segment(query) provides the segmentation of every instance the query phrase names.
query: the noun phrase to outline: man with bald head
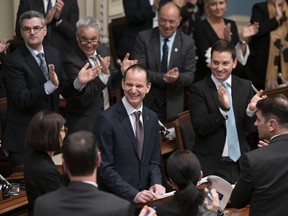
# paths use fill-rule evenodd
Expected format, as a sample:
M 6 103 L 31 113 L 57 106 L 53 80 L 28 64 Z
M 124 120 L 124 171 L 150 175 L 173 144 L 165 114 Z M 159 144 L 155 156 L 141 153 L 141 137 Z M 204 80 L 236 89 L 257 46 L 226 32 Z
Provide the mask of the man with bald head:
M 194 79 L 195 65 L 195 49 L 194 40 L 190 37 L 184 34 L 178 27 L 181 21 L 180 13 L 180 9 L 176 4 L 169 2 L 160 6 L 159 13 L 159 26 L 153 29 L 146 30 L 139 33 L 135 42 L 133 59 L 137 59 L 139 64 L 147 68 L 151 78 L 151 89 L 144 100 L 144 105 L 151 109 L 158 114 L 158 118 L 162 121 L 165 122 L 177 116 L 176 115 L 184 110 L 184 97 L 183 87 L 192 85 Z

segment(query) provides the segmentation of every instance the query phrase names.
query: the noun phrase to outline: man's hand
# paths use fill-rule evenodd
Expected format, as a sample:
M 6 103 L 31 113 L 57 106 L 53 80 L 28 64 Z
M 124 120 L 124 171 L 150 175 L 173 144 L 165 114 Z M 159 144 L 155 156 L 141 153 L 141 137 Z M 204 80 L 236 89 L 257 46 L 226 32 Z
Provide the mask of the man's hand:
M 156 185 L 151 186 L 149 190 L 150 191 L 151 191 L 157 195 L 160 195 L 165 193 L 166 191 L 165 187 L 163 187 L 163 186 L 159 184 L 154 184 Z
M 109 69 L 110 63 L 110 56 L 107 56 L 103 58 L 101 56 L 100 59 L 100 63 L 102 67 L 102 72 L 107 75 L 111 74 L 110 73 Z
M 146 205 L 142 208 L 142 209 L 139 215 L 140 216 L 157 216 L 156 211 L 152 208 Z
M 54 15 L 54 19 L 59 20 L 61 17 L 62 10 L 64 6 L 64 2 L 61 0 L 57 0 L 55 6 L 54 6 L 56 9 L 56 11 Z
M 121 71 L 123 75 L 124 73 L 128 67 L 132 66 L 133 65 L 138 63 L 138 61 L 136 60 L 129 60 L 130 54 L 128 53 L 127 52 L 122 62 L 121 67 Z
M 49 64 L 48 66 L 49 72 L 49 77 L 54 86 L 58 86 L 57 87 L 59 86 L 59 82 L 58 77 L 55 71 L 55 66 L 53 64 Z
M 269 145 L 269 140 L 265 139 L 263 140 L 259 140 L 257 147 L 258 145 L 258 148 L 261 148 Z
M 164 74 L 163 79 L 166 83 L 170 84 L 173 83 L 178 80 L 179 76 L 179 71 L 177 67 L 173 68 L 166 73 Z
M 90 81 L 94 79 L 98 76 L 98 74 L 102 67 L 101 65 L 98 65 L 92 68 L 87 68 L 89 67 L 89 63 L 85 63 L 87 64 L 79 71 L 77 78 L 80 84 L 83 85 L 87 84 Z
M 249 105 L 248 103 L 248 107 L 249 111 L 255 112 L 256 110 L 256 105 L 258 101 L 263 99 L 267 97 L 266 95 L 263 95 L 263 90 L 259 90 L 261 91 L 258 91 L 258 93 L 254 95 L 252 99 L 251 98 Z
M 7 40 L 0 40 L 0 55 L 2 53 L 6 54 L 6 52 L 9 46 L 9 43 L 7 43 Z
M 49 23 L 51 23 L 53 19 L 56 12 L 56 7 L 55 6 L 51 8 L 48 12 L 45 18 L 45 23 L 46 27 Z
M 136 203 L 145 203 L 152 200 L 156 199 L 157 197 L 155 193 L 149 190 L 144 190 L 142 191 L 137 193 L 133 201 Z
M 225 111 L 230 109 L 230 104 L 229 99 L 226 93 L 226 89 L 221 85 L 220 84 L 217 88 L 218 97 L 220 104 L 220 108 L 224 110 Z

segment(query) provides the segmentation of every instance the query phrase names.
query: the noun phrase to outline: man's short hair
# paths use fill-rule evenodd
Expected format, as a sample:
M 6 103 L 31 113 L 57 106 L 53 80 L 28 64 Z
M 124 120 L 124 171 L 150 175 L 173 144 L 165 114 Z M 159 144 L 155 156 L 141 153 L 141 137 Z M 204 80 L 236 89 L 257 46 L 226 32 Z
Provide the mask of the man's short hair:
M 84 17 L 78 20 L 76 24 L 77 31 L 82 28 L 85 27 L 93 27 L 98 29 L 100 33 L 101 28 L 101 24 L 100 21 L 90 16 L 86 16 L 88 17 Z
M 126 80 L 127 72 L 131 70 L 133 71 L 136 70 L 140 70 L 145 72 L 146 76 L 146 80 L 147 84 L 150 83 L 150 75 L 147 69 L 144 67 L 138 64 L 135 64 L 130 66 L 124 71 L 123 75 L 123 79 L 124 81 Z
M 217 51 L 221 53 L 222 52 L 227 52 L 231 53 L 232 59 L 235 60 L 236 58 L 236 50 L 234 44 L 232 44 L 232 43 L 225 40 L 219 40 L 215 42 L 212 47 L 211 52 L 211 58 L 212 56 L 214 51 Z
M 95 137 L 91 132 L 85 131 L 78 131 L 67 136 L 64 141 L 62 149 L 63 157 L 65 163 L 69 171 L 72 176 L 86 176 L 91 175 L 94 171 L 97 163 L 98 155 L 98 148 Z
M 278 124 L 287 128 L 288 128 L 288 101 L 287 97 L 282 94 L 280 94 L 273 96 L 274 95 L 268 96 L 268 97 L 258 101 L 256 105 L 257 110 L 260 110 L 262 114 L 266 121 L 273 118 L 277 120 Z
M 38 18 L 41 20 L 41 25 L 44 26 L 45 26 L 45 21 L 44 16 L 39 12 L 34 10 L 31 10 L 27 11 L 22 14 L 21 15 L 19 19 L 20 26 L 22 27 L 23 20 L 27 19 Z

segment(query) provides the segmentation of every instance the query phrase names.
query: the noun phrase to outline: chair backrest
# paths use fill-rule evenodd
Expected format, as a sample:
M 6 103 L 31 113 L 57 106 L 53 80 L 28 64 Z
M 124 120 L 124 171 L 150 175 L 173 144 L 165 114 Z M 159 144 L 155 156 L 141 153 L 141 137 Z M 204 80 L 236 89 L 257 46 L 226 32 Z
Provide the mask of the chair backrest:
M 112 55 L 115 67 L 119 67 L 117 52 L 119 43 L 125 28 L 126 17 L 120 17 L 120 18 L 116 18 L 111 20 L 111 21 L 108 25 L 109 40 L 110 50 L 110 51 Z
M 187 149 L 192 151 L 193 146 L 195 139 L 195 133 L 191 122 L 190 115 L 189 111 L 188 110 L 178 114 L 177 117 L 175 121 L 175 129 L 177 145 L 177 148 L 183 150 L 183 149 Z

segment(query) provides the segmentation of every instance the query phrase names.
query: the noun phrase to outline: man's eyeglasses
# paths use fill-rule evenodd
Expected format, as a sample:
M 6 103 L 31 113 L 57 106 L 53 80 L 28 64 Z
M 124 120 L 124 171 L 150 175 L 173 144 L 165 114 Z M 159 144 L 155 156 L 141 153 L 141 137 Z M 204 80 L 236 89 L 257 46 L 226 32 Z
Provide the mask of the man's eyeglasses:
M 88 38 L 79 38 L 79 42 L 83 45 L 88 45 L 90 43 L 92 45 L 96 45 L 100 43 L 100 38 L 86 39 Z
M 68 127 L 64 126 L 59 130 L 62 132 L 67 133 L 68 131 Z
M 40 32 L 44 27 L 45 26 L 40 26 L 28 27 L 26 26 L 21 29 L 26 33 L 30 33 L 32 29 L 35 33 L 36 33 Z

